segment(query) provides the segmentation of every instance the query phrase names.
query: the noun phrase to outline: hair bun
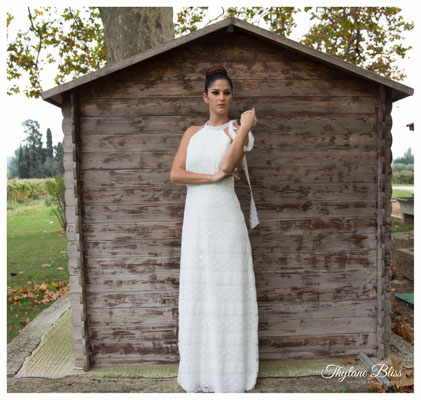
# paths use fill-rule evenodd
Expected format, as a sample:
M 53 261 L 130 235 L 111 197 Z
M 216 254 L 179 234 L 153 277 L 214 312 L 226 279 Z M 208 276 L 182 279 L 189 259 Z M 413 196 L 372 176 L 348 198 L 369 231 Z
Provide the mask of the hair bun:
M 208 69 L 206 72 L 206 77 L 207 79 L 216 74 L 222 74 L 228 76 L 226 69 L 221 65 L 217 65 Z

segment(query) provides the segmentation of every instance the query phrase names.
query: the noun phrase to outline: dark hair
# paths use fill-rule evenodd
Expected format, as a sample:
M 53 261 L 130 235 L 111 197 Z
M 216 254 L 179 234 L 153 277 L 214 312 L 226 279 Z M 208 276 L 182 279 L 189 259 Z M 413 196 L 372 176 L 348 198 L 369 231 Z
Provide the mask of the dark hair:
M 218 65 L 208 69 L 206 72 L 205 91 L 206 94 L 208 94 L 208 89 L 212 84 L 212 83 L 218 79 L 226 79 L 229 83 L 231 87 L 231 89 L 233 89 L 233 85 L 231 80 L 228 75 L 226 70 L 222 65 Z

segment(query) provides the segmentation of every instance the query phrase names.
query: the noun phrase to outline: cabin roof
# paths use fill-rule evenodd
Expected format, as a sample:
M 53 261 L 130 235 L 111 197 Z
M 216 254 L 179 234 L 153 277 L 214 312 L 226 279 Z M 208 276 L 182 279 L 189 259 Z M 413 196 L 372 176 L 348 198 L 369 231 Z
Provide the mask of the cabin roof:
M 218 31 L 226 29 L 233 32 L 235 30 L 244 31 L 258 38 L 287 49 L 304 55 L 333 67 L 340 69 L 360 78 L 383 85 L 390 88 L 392 102 L 409 96 L 414 93 L 414 89 L 410 87 L 389 79 L 331 55 L 329 55 L 275 33 L 259 27 L 234 17 L 228 17 L 223 20 L 181 37 L 173 39 L 152 48 L 100 69 L 78 78 L 42 92 L 41 95 L 44 100 L 59 107 L 62 103 L 63 93 L 100 78 L 173 49 Z

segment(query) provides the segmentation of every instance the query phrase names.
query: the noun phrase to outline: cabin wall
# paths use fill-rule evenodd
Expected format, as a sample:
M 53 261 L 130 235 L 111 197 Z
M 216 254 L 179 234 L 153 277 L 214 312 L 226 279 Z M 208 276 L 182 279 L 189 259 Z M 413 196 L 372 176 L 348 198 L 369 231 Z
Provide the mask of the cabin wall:
M 379 251 L 378 228 L 387 241 L 390 234 L 387 196 L 378 196 L 382 181 L 390 190 L 389 148 L 383 146 L 390 138 L 390 131 L 378 129 L 389 117 L 379 101 L 378 86 L 236 30 L 232 35 L 214 34 L 79 87 L 80 133 L 79 175 L 81 195 L 87 329 L 91 359 L 95 365 L 177 363 L 178 359 L 177 341 L 179 269 L 182 222 L 186 187 L 169 181 L 171 165 L 182 135 L 189 125 L 202 125 L 208 118 L 208 109 L 202 98 L 205 71 L 210 65 L 223 63 L 234 84 L 234 99 L 229 116 L 240 122 L 241 111 L 254 107 L 260 122 L 253 130 L 256 139 L 254 148 L 247 156 L 253 191 L 261 224 L 250 232 L 259 305 L 259 337 L 260 361 L 308 357 L 356 355 L 361 351 L 373 356 L 382 352 L 387 335 L 381 325 L 389 312 L 386 264 L 390 258 L 388 243 Z M 249 191 L 243 178 L 235 187 L 244 212 L 248 216 Z M 377 162 L 383 150 L 385 154 L 381 165 Z M 378 220 L 379 206 L 385 215 Z

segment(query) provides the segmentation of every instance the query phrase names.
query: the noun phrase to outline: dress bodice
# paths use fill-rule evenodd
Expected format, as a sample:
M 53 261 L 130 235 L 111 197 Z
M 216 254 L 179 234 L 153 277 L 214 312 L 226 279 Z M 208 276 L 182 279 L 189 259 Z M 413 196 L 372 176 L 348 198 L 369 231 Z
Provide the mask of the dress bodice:
M 231 141 L 224 131 L 229 123 L 217 126 L 211 126 L 207 124 L 191 137 L 188 147 L 186 161 L 186 170 L 197 173 L 212 174 L 218 172 L 222 159 Z
M 230 137 L 234 140 L 236 136 L 234 122 L 237 123 L 237 120 L 231 120 L 223 125 L 213 126 L 207 124 L 191 137 L 188 145 L 186 159 L 186 170 L 192 172 L 204 174 L 214 174 L 218 172 L 224 155 L 231 142 Z M 251 200 L 250 209 L 250 225 L 253 229 L 259 222 L 252 192 L 247 165 L 246 156 L 244 155 L 241 164 L 246 176 L 250 189 Z M 209 185 L 229 186 L 234 188 L 234 177 L 230 176 L 220 181 Z M 248 136 L 248 145 L 243 147 L 244 152 L 250 151 L 254 145 L 254 136 L 250 129 Z M 194 187 L 198 187 L 198 184 L 187 184 L 188 191 Z M 228 127 L 229 137 L 223 130 Z

